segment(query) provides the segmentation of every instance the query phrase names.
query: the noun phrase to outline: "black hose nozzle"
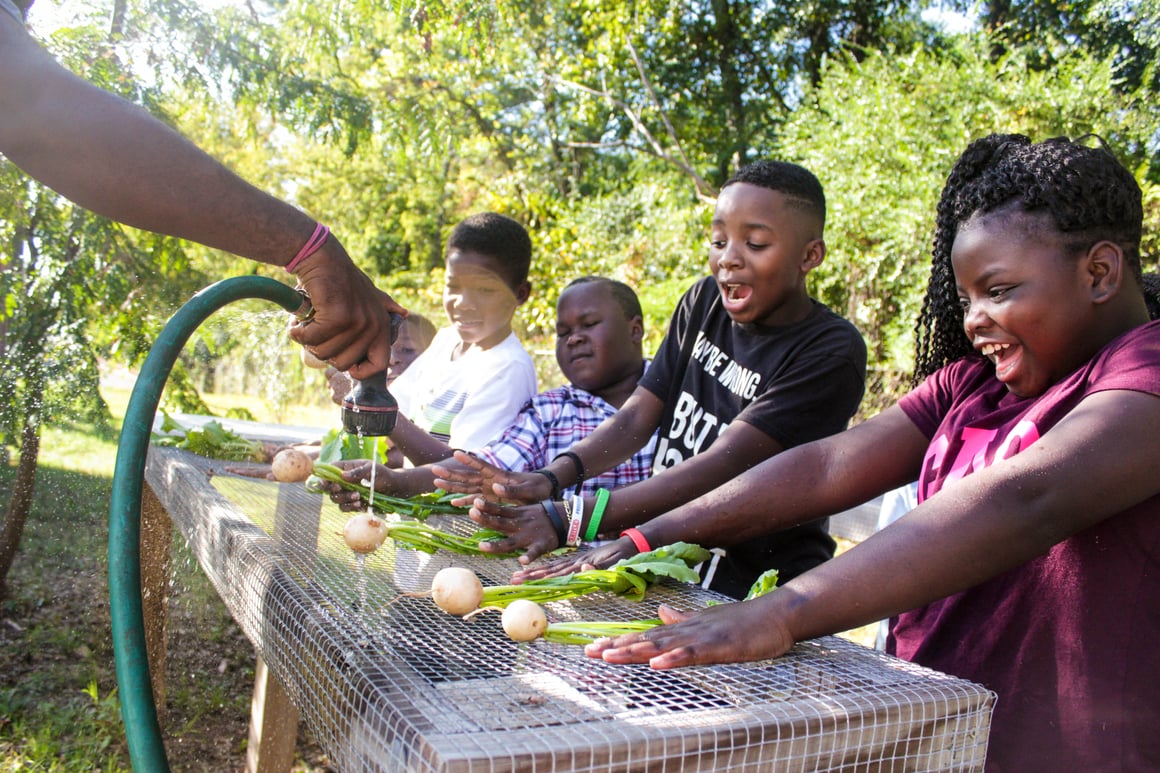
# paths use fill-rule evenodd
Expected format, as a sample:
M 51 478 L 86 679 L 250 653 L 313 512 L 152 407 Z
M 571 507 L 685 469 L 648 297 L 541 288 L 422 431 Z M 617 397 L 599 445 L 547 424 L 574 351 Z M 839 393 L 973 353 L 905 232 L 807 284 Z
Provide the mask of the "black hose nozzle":
M 344 430 L 349 433 L 365 437 L 384 436 L 390 435 L 396 424 L 398 409 L 398 403 L 386 388 L 386 371 L 382 371 L 367 378 L 355 381 L 353 390 L 344 398 L 342 406 L 342 419 Z
M 395 427 L 398 411 L 398 403 L 387 389 L 386 382 L 387 373 L 385 370 L 360 380 L 355 380 L 353 389 L 344 399 L 342 405 L 342 421 L 344 430 L 348 433 L 364 437 L 389 436 Z M 395 342 L 402 319 L 400 315 L 392 314 L 391 329 L 391 345 Z

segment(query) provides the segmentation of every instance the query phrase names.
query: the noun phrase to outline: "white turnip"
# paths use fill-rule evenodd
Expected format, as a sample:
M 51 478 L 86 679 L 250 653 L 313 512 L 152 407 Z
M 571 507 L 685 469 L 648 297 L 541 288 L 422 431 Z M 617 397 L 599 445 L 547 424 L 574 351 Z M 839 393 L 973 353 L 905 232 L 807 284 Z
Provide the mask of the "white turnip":
M 448 613 L 460 616 L 467 615 L 477 609 L 483 596 L 483 587 L 478 577 L 471 570 L 461 567 L 446 567 L 436 572 L 431 585 L 431 596 L 438 607 Z
M 503 629 L 511 639 L 522 642 L 534 640 L 544 633 L 548 625 L 546 615 L 542 607 L 535 602 L 524 599 L 517 599 L 509 604 L 502 613 L 501 622 Z
M 294 448 L 287 448 L 278 452 L 274 457 L 271 463 L 271 471 L 276 481 L 283 482 L 301 482 L 309 478 L 313 470 L 313 463 L 309 456 L 302 451 Z
M 371 513 L 360 513 L 351 517 L 346 523 L 343 530 L 343 536 L 346 543 L 352 550 L 358 553 L 370 553 L 377 549 L 384 541 L 388 534 L 387 523 Z

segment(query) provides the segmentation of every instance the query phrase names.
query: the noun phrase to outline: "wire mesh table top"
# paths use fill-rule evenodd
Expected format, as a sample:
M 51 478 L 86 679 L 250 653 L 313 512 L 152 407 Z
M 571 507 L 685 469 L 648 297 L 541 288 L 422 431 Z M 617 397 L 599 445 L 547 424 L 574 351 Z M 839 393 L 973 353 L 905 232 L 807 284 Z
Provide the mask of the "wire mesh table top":
M 506 584 L 519 564 L 512 559 L 479 558 L 440 553 L 429 555 L 386 543 L 371 555 L 353 554 L 340 534 L 349 514 L 298 484 L 281 484 L 228 474 L 228 464 L 169 448 L 152 447 L 145 476 L 240 626 L 286 689 L 317 740 L 340 771 L 818 771 L 982 771 L 994 695 L 978 685 L 916 666 L 833 636 L 800 643 L 782 658 L 757 663 L 654 671 L 643 665 L 613 665 L 585 656 L 580 646 L 544 642 L 514 643 L 501 631 L 498 612 L 484 612 L 467 621 L 444 613 L 428 597 L 407 595 L 427 590 L 436 570 L 453 564 L 473 569 L 486 584 Z M 636 603 L 602 593 L 545 605 L 550 621 L 636 620 L 655 617 L 658 602 L 689 611 L 727 598 L 697 587 L 665 580 Z M 446 531 L 469 534 L 477 528 L 466 517 L 434 515 L 428 522 Z

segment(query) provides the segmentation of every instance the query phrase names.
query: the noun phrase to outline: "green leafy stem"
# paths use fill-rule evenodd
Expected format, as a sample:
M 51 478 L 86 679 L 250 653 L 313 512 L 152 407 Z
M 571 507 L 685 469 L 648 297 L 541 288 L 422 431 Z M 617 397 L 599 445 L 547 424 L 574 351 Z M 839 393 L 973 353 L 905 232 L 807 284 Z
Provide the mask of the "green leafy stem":
M 481 551 L 478 546 L 479 542 L 505 538 L 503 534 L 490 529 L 479 530 L 468 536 L 464 536 L 448 533 L 417 521 L 400 521 L 385 523 L 387 536 L 403 546 L 431 554 L 443 550 L 471 556 L 482 556 L 496 558 L 510 558 L 520 555 L 520 552 L 497 553 Z
M 436 491 L 405 498 L 392 496 L 376 491 L 372 497 L 370 488 L 364 485 L 346 480 L 342 477 L 343 470 L 336 465 L 316 461 L 313 466 L 313 474 L 315 478 L 337 484 L 349 490 L 358 492 L 364 502 L 371 502 L 372 509 L 380 513 L 391 513 L 422 520 L 433 514 L 452 515 L 466 515 L 470 508 L 451 504 L 451 500 L 459 496 L 448 492 Z M 308 489 L 317 493 L 321 491 L 315 481 L 308 480 L 306 485 Z
M 602 638 L 610 638 L 626 634 L 646 631 L 663 624 L 659 618 L 630 621 L 582 621 L 549 623 L 541 638 L 548 641 L 564 644 L 585 645 Z M 755 581 L 744 600 L 749 600 L 766 594 L 776 587 L 778 576 L 777 569 L 770 569 Z
M 635 601 L 642 600 L 647 589 L 662 577 L 670 577 L 681 582 L 695 583 L 701 579 L 693 567 L 707 559 L 711 554 L 701 546 L 679 542 L 627 558 L 606 569 L 586 570 L 559 577 L 530 580 L 521 584 L 484 587 L 480 607 L 504 607 L 518 599 L 527 599 L 541 604 L 570 599 L 597 592 L 607 592 Z

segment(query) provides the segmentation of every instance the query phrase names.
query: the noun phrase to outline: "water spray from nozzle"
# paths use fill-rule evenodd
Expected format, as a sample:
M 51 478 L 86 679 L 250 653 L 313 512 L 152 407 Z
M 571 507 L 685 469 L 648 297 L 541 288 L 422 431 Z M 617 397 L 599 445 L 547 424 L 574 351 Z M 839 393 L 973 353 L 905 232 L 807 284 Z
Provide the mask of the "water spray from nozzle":
M 355 380 L 353 390 L 343 399 L 342 410 L 343 429 L 348 433 L 364 437 L 376 437 L 389 435 L 395 427 L 398 411 L 398 403 L 387 389 L 386 381 L 387 373 L 385 370 L 360 380 Z M 392 347 L 397 338 L 398 331 L 403 319 L 401 315 L 391 314 L 390 341 Z

